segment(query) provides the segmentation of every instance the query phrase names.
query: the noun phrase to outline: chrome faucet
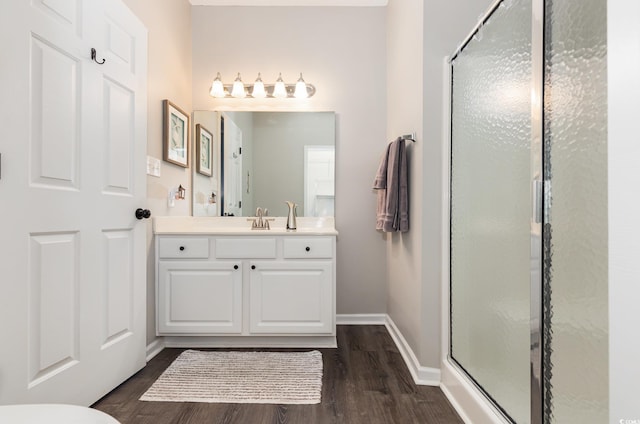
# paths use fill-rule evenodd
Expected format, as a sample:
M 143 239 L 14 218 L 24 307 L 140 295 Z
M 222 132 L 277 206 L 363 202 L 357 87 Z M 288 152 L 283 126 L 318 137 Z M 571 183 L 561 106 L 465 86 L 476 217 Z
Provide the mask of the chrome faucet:
M 285 201 L 289 208 L 286 226 L 287 231 L 288 230 L 297 230 L 296 215 L 297 204 L 291 201 Z
M 257 227 L 261 228 L 264 227 L 263 214 L 262 208 L 258 207 L 256 210 L 257 222 Z
M 253 221 L 251 226 L 252 230 L 269 230 L 270 226 L 269 221 L 273 221 L 273 218 L 265 218 L 268 214 L 268 210 L 266 208 L 263 215 L 263 209 L 259 207 L 256 210 L 256 218 L 247 218 L 247 221 Z

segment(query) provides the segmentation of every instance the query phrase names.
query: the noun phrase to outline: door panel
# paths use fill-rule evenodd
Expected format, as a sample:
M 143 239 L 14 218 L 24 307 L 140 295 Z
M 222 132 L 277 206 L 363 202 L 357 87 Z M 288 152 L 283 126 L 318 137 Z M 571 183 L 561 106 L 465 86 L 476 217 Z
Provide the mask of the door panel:
M 531 203 L 531 98 L 532 60 L 531 1 L 516 0 L 497 7 L 476 35 L 452 61 L 451 152 L 451 356 L 502 410 L 517 423 L 530 423 L 530 273 L 531 239 L 530 235 Z
M 102 344 L 103 349 L 120 338 L 128 336 L 134 331 L 133 324 L 133 294 L 135 290 L 135 282 L 133 278 L 133 271 L 136 265 L 132 262 L 134 257 L 133 251 L 134 243 L 132 231 L 103 231 L 103 248 L 106 253 L 105 266 L 106 270 L 103 281 L 103 291 L 104 295 L 102 309 L 104 315 L 103 319 L 105 323 Z
M 548 218 L 544 225 L 545 263 L 544 275 L 545 293 L 545 423 L 609 423 L 609 376 L 608 245 L 607 36 L 607 0 L 548 0 L 545 15 L 545 25 L 548 36 L 545 48 L 545 179 L 550 182 Z
M 32 387 L 78 362 L 78 333 L 79 325 L 78 302 L 78 277 L 79 273 L 78 240 L 77 233 L 52 233 L 31 235 L 30 250 L 29 323 L 29 350 L 27 355 L 29 359 L 29 386 Z
M 114 194 L 133 194 L 133 170 L 135 147 L 135 112 L 135 97 L 133 91 L 106 77 L 103 84 L 105 120 L 105 154 L 106 170 L 104 186 L 107 193 Z
M 62 47 L 54 45 L 34 35 L 31 41 L 32 46 L 31 71 L 31 123 L 30 127 L 32 183 L 42 185 L 77 189 L 79 184 L 78 177 L 79 170 L 80 120 L 79 99 L 81 83 L 80 59 L 74 56 Z

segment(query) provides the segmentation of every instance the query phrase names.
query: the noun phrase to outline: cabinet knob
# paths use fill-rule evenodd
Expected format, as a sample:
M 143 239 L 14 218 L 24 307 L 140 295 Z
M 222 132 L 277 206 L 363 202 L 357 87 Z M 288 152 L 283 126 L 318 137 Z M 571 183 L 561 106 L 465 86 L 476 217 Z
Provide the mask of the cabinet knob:
M 185 249 L 185 247 L 184 246 L 180 246 L 179 249 L 180 251 L 184 251 Z
M 308 245 L 305 249 L 308 253 L 311 249 Z
M 255 265 L 251 265 L 251 269 L 254 270 L 256 269 L 256 266 Z
M 234 265 L 234 270 L 235 270 L 239 269 L 239 266 L 238 265 Z

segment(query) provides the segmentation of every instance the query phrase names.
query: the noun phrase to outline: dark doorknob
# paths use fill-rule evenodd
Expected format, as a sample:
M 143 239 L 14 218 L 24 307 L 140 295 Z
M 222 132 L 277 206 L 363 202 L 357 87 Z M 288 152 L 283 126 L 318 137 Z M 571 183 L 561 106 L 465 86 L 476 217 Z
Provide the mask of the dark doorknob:
M 135 212 L 135 217 L 139 220 L 144 219 L 142 218 L 147 219 L 151 216 L 151 212 L 147 209 L 138 208 Z

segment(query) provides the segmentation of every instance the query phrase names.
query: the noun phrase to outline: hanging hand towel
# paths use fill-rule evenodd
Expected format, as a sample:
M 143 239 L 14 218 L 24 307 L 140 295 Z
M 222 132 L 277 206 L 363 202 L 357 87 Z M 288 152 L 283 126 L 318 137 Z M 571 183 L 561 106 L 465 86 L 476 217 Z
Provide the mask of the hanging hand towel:
M 376 229 L 386 232 L 390 232 L 399 231 L 404 232 L 408 231 L 409 226 L 408 215 L 408 187 L 407 166 L 405 142 L 402 138 L 399 138 L 388 145 L 385 153 L 382 158 L 375 178 L 373 187 L 377 192 L 377 212 Z

